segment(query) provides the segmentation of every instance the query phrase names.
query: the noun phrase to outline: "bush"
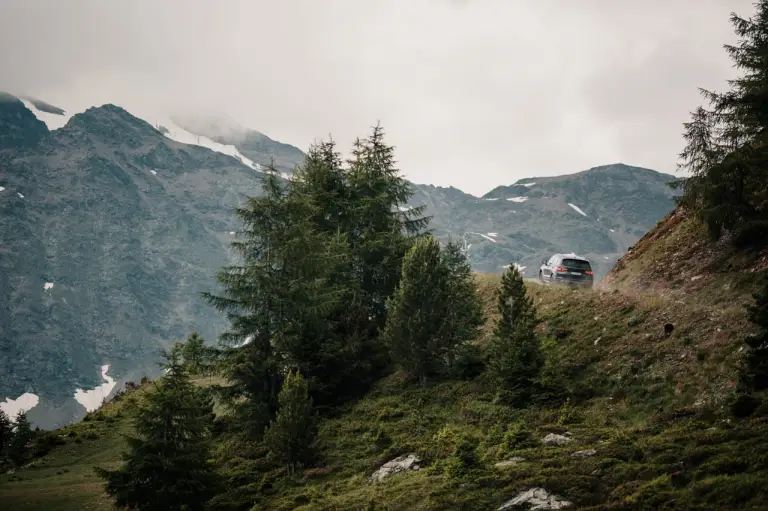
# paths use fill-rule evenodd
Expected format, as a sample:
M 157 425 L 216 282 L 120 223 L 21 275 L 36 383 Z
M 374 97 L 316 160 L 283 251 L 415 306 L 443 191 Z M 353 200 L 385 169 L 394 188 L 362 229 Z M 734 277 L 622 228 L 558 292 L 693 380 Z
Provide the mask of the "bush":
M 768 221 L 764 220 L 753 220 L 747 222 L 742 226 L 734 230 L 732 241 L 733 246 L 738 249 L 759 249 L 765 247 L 768 242 Z

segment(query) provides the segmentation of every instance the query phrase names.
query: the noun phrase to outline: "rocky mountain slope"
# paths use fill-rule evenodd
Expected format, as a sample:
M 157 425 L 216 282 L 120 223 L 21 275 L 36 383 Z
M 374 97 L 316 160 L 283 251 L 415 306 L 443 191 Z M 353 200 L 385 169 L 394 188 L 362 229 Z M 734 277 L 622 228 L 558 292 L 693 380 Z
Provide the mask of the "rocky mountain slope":
M 260 193 L 261 166 L 274 158 L 282 172 L 289 174 L 305 155 L 299 149 L 237 126 L 177 118 L 145 121 L 111 104 L 76 114 L 33 98 L 18 98 L 5 94 L 0 101 L 0 290 L 0 402 L 9 411 L 34 404 L 29 419 L 44 428 L 77 419 L 123 381 L 157 373 L 157 350 L 195 329 L 211 341 L 224 329 L 223 318 L 199 299 L 198 292 L 215 288 L 215 272 L 229 261 L 229 246 L 238 227 L 232 210 L 248 196 Z M 465 239 L 472 264 L 476 271 L 495 273 L 514 262 L 526 267 L 529 276 L 542 258 L 553 252 L 576 251 L 595 260 L 598 274 L 672 207 L 672 191 L 663 184 L 673 177 L 616 164 L 568 176 L 525 180 L 478 198 L 456 189 L 415 184 L 411 205 L 426 204 L 435 234 L 444 240 L 451 236 Z
M 413 205 L 428 204 L 428 214 L 433 215 L 432 229 L 440 237 L 454 236 L 465 240 L 474 270 L 496 274 L 512 263 L 520 264 L 527 276 L 535 276 L 541 260 L 556 252 L 574 252 L 591 259 L 599 279 L 626 250 L 673 207 L 676 191 L 666 185 L 676 177 L 646 169 L 619 164 L 598 167 L 574 174 L 552 177 L 523 179 L 512 185 L 497 187 L 479 199 L 456 189 L 417 185 L 417 192 L 412 201 Z
M 108 373 L 124 380 L 156 373 L 157 350 L 170 341 L 186 337 L 194 328 L 212 340 L 223 328 L 223 318 L 199 299 L 198 293 L 213 288 L 215 272 L 229 260 L 229 244 L 237 227 L 232 211 L 246 196 L 259 193 L 259 173 L 229 156 L 200 147 L 174 142 L 147 123 L 110 104 L 73 116 L 63 128 L 52 131 L 17 99 L 5 96 L 0 103 L 0 287 L 0 398 L 14 399 L 26 392 L 38 396 L 41 403 L 30 411 L 30 418 L 45 428 L 82 416 L 86 410 L 73 399 L 76 389 L 90 390 L 104 382 L 101 367 L 109 364 Z

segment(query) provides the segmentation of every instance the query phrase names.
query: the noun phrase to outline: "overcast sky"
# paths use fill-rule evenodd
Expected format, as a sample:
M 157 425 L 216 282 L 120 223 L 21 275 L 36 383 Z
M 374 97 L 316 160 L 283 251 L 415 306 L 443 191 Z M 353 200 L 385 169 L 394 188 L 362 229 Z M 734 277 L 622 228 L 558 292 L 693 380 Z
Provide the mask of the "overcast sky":
M 160 1 L 152 0 L 0 0 L 0 89 L 27 93 L 68 109 L 80 109 L 109 102 L 159 110 L 227 114 L 244 125 L 305 149 L 314 140 L 331 134 L 345 152 L 356 136 L 366 136 L 370 126 L 380 120 L 396 150 L 401 170 L 414 182 L 454 186 L 477 195 L 521 178 L 569 173 L 616 161 L 673 173 L 681 146 L 681 125 L 700 102 L 697 87 L 722 89 L 733 71 L 721 45 L 735 40 L 728 18 L 731 11 L 747 16 L 753 13 L 752 0 L 275 0 Z

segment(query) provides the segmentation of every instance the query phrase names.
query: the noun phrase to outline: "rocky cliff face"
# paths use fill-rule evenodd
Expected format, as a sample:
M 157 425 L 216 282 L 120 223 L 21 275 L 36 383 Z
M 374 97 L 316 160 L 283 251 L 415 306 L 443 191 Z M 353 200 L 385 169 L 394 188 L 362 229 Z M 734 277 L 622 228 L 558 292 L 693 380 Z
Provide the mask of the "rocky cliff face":
M 0 265 L 0 398 L 15 398 L 26 391 L 40 396 L 40 403 L 29 414 L 43 428 L 74 419 L 86 411 L 72 399 L 77 389 L 90 389 L 102 383 L 101 366 L 108 364 L 110 374 L 121 381 L 157 373 L 158 350 L 196 330 L 211 340 L 224 328 L 223 318 L 200 300 L 198 293 L 215 287 L 215 272 L 229 261 L 229 244 L 237 227 L 232 210 L 247 196 L 260 193 L 260 174 L 229 156 L 172 141 L 145 122 L 110 104 L 74 116 L 65 127 L 51 132 L 17 101 L 7 100 L 0 106 L 1 138 L 25 141 L 3 151 L 0 167 Z

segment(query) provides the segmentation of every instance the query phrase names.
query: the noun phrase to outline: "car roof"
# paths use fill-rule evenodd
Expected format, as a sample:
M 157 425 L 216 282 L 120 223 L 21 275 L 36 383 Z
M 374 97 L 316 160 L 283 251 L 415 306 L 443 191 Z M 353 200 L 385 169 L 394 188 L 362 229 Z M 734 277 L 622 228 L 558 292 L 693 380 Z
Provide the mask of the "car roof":
M 570 254 L 555 254 L 556 257 L 574 259 L 589 262 L 585 257 L 579 256 L 573 253 L 568 253 Z

